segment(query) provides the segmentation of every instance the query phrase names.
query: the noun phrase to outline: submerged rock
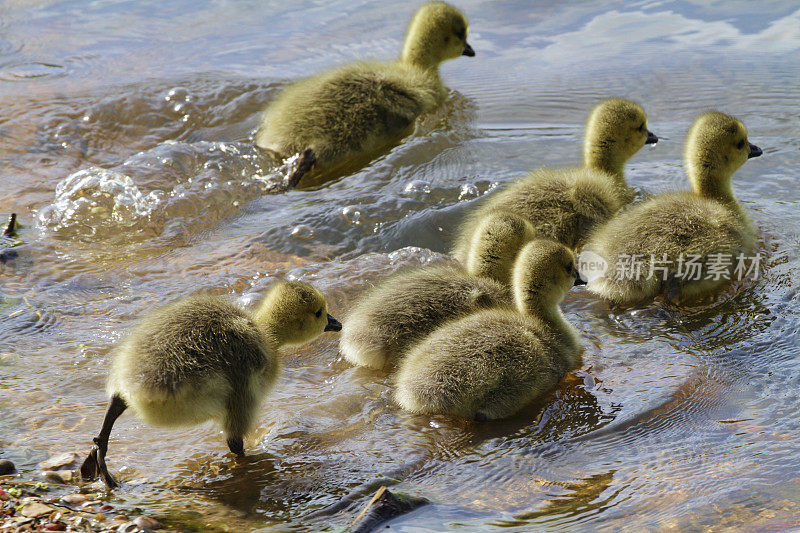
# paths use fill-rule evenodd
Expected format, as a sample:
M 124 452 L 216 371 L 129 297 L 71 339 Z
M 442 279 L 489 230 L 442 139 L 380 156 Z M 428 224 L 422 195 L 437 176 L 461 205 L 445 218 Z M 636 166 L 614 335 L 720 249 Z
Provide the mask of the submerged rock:
M 386 522 L 394 518 L 409 512 L 428 503 L 427 499 L 399 493 L 393 493 L 382 485 L 362 512 L 358 515 L 349 529 L 349 533 L 370 533 Z
M 134 519 L 133 523 L 140 528 L 153 530 L 162 529 L 164 526 L 158 521 L 150 517 L 146 516 L 141 516 Z
M 69 470 L 77 469 L 81 460 L 81 456 L 74 452 L 70 452 L 55 456 L 39 464 L 39 467 L 44 471 Z
M 6 475 L 14 473 L 16 470 L 15 465 L 10 460 L 4 459 L 0 459 L 0 475 Z

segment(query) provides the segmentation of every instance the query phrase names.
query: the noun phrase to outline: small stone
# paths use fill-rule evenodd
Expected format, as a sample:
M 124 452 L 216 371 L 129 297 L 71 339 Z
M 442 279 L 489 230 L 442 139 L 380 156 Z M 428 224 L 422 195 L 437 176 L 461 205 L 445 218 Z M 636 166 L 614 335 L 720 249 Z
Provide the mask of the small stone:
M 42 526 L 43 529 L 47 531 L 65 531 L 66 529 L 66 525 L 60 522 L 50 522 L 52 523 L 47 523 Z
M 14 473 L 16 469 L 14 464 L 10 460 L 4 459 L 0 459 L 0 475 L 6 475 Z
M 39 464 L 39 467 L 43 470 L 60 470 L 64 469 L 69 470 L 77 469 L 81 457 L 77 453 L 71 452 L 55 456 Z
M 76 493 L 74 494 L 68 494 L 61 497 L 62 501 L 68 504 L 74 505 L 78 505 L 83 503 L 87 501 L 87 497 L 82 494 Z
M 149 529 L 153 530 L 162 529 L 164 526 L 158 521 L 154 519 L 147 516 L 141 516 L 134 519 L 133 523 L 140 528 L 145 529 Z
M 37 502 L 32 502 L 25 505 L 24 506 L 21 511 L 22 516 L 32 518 L 40 517 L 52 513 L 54 509 L 44 504 Z
M 119 533 L 133 533 L 139 531 L 140 528 L 133 522 L 126 522 L 117 527 L 116 532 Z
M 70 470 L 46 470 L 41 472 L 41 475 L 51 482 L 66 484 L 71 482 L 73 478 L 73 472 Z
M 124 522 L 128 521 L 128 517 L 125 515 L 117 515 L 112 518 L 112 521 L 117 521 Z
M 107 512 L 115 508 L 113 506 L 108 504 L 103 504 L 99 509 L 99 511 L 103 512 Z

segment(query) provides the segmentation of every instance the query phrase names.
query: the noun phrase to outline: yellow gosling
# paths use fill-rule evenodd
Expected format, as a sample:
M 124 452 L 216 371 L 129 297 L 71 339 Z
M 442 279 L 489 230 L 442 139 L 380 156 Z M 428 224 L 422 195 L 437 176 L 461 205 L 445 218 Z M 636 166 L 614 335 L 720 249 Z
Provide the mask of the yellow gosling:
M 445 266 L 433 266 L 414 269 L 402 272 L 385 280 L 364 296 L 346 316 L 340 341 L 340 351 L 351 364 L 381 369 L 395 363 L 406 348 L 448 320 L 483 309 L 512 304 L 508 283 L 515 257 L 521 246 L 531 238 L 532 228 L 528 222 L 514 215 L 501 214 L 485 218 L 476 234 L 481 244 L 472 249 L 464 268 Z
M 735 198 L 731 184 L 732 175 L 749 158 L 761 156 L 762 150 L 748 142 L 746 127 L 735 118 L 718 112 L 707 112 L 696 118 L 686 141 L 685 160 L 691 191 L 660 194 L 622 213 L 594 233 L 587 242 L 585 250 L 601 255 L 608 265 L 605 275 L 591 282 L 588 289 L 598 295 L 618 304 L 628 304 L 651 299 L 665 290 L 670 300 L 695 297 L 715 291 L 729 282 L 739 255 L 750 256 L 755 248 L 755 229 L 745 210 Z M 697 276 L 693 267 L 689 273 L 687 262 L 691 260 L 698 265 L 700 279 L 691 279 Z
M 107 387 L 111 399 L 100 434 L 94 439 L 95 445 L 80 469 L 84 479 L 96 479 L 100 474 L 110 488 L 117 485 L 105 464 L 109 436 L 116 419 L 129 407 L 145 423 L 162 426 L 188 426 L 211 420 L 219 422 L 225 433 L 229 450 L 238 455 L 244 455 L 243 436 L 253 428 L 259 406 L 274 383 L 280 368 L 278 350 L 283 346 L 299 345 L 314 339 L 324 331 L 338 331 L 342 327 L 327 311 L 326 300 L 319 290 L 304 282 L 282 281 L 270 289 L 252 316 L 235 305 L 217 297 L 197 295 L 168 304 L 144 318 L 114 352 Z
M 573 285 L 582 284 L 576 268 L 573 252 L 561 244 L 548 240 L 534 240 L 527 244 L 520 253 L 513 271 L 513 286 L 515 309 L 505 308 L 486 309 L 447 323 L 410 348 L 407 355 L 402 359 L 396 377 L 395 401 L 403 408 L 413 413 L 428 414 L 446 414 L 479 420 L 495 419 L 510 416 L 532 401 L 552 391 L 566 373 L 579 364 L 583 350 L 578 331 L 567 322 L 558 305 Z
M 290 85 L 267 107 L 255 139 L 257 145 L 279 159 L 301 153 L 296 171 L 289 178 L 289 188 L 293 187 L 313 168 L 315 174 L 333 175 L 349 162 L 367 162 L 409 133 L 417 117 L 438 107 L 446 98 L 447 90 L 441 82 L 438 70 L 440 63 L 461 56 L 475 56 L 474 51 L 467 42 L 468 24 L 465 16 L 457 9 L 443 2 L 429 2 L 418 9 L 409 27 L 400 59 L 392 62 L 358 62 L 328 71 Z
M 474 243 L 473 235 L 480 220 L 488 214 L 507 211 L 528 219 L 533 226 L 537 237 L 552 239 L 571 248 L 578 246 L 593 228 L 608 220 L 633 198 L 624 178 L 624 164 L 645 145 L 657 142 L 658 138 L 647 129 L 647 120 L 644 110 L 636 103 L 614 98 L 599 103 L 592 111 L 587 122 L 584 145 L 584 166 L 577 167 L 536 170 L 490 196 L 468 215 L 458 231 L 452 254 L 463 262 Z

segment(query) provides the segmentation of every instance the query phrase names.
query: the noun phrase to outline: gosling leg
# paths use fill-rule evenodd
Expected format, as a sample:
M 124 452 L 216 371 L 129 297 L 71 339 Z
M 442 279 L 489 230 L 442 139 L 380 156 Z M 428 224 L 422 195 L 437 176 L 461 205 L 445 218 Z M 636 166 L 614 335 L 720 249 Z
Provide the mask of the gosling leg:
M 231 452 L 235 454 L 240 457 L 243 457 L 245 454 L 243 446 L 243 437 L 229 437 L 227 440 L 227 444 Z
M 297 167 L 290 177 L 287 186 L 287 190 L 293 189 L 298 184 L 300 180 L 312 167 L 316 161 L 316 156 L 312 149 L 306 149 L 301 155 L 298 161 Z
M 3 236 L 12 237 L 16 236 L 16 220 L 17 216 L 16 213 L 12 213 L 9 218 L 8 224 L 3 232 Z
M 113 425 L 118 417 L 126 410 L 127 404 L 121 396 L 115 394 L 110 399 L 102 427 L 99 435 L 93 439 L 94 444 L 88 456 L 80 468 L 81 476 L 86 480 L 93 480 L 102 475 L 105 483 L 109 488 L 113 488 L 119 485 L 109 473 L 105 461 L 109 438 Z

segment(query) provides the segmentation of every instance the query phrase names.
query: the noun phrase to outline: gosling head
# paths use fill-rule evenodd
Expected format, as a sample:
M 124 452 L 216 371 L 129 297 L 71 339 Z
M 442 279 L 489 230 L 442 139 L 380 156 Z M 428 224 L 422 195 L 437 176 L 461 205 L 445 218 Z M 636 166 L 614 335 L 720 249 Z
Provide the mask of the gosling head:
M 274 337 L 280 345 L 298 345 L 309 341 L 326 331 L 339 331 L 343 328 L 340 323 L 327 312 L 327 306 L 325 298 L 321 292 L 310 284 L 299 281 L 281 281 L 272 287 L 262 300 L 255 314 L 256 321 Z
M 572 286 L 586 284 L 581 279 L 576 267 L 577 262 L 573 251 L 561 244 L 554 241 L 542 239 L 534 239 L 524 246 L 517 256 L 512 275 L 512 284 L 516 305 L 520 312 L 535 313 L 546 313 L 558 310 L 558 306 Z
M 474 56 L 475 52 L 467 42 L 468 23 L 466 18 L 461 11 L 443 2 L 430 2 L 419 8 L 415 14 L 408 29 L 401 56 L 402 60 L 427 68 L 436 69 L 441 62 L 461 56 Z
M 655 144 L 659 139 L 647 129 L 647 118 L 643 109 L 636 103 L 622 99 L 613 98 L 604 101 L 595 106 L 589 116 L 586 128 L 584 144 L 584 161 L 587 166 L 599 169 L 621 177 L 625 163 L 646 144 Z
M 702 114 L 695 119 L 687 137 L 685 149 L 685 159 L 692 188 L 699 195 L 712 198 L 727 200 L 733 199 L 731 184 L 731 176 L 747 159 L 760 156 L 763 150 L 749 142 L 746 128 L 739 120 L 719 112 L 714 111 Z

